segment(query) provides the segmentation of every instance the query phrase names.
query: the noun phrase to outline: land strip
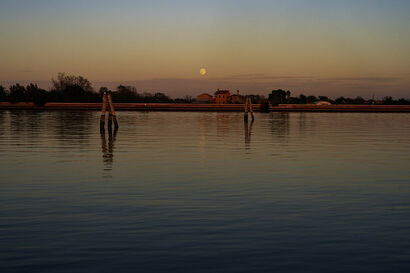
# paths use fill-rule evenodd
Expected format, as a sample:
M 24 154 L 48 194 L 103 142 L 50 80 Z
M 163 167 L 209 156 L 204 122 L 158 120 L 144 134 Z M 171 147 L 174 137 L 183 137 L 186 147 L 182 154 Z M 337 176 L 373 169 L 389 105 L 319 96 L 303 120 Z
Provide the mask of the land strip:
M 282 104 L 278 106 L 270 106 L 270 111 L 275 112 L 410 112 L 410 105 L 325 105 L 303 104 Z M 144 111 L 244 111 L 244 104 L 191 104 L 169 103 L 114 103 L 114 106 L 117 111 L 129 110 Z M 48 103 L 43 106 L 38 106 L 32 103 L 19 102 L 19 103 L 0 102 L 0 109 L 42 110 L 101 110 L 101 103 Z M 254 111 L 260 111 L 259 104 L 253 104 Z

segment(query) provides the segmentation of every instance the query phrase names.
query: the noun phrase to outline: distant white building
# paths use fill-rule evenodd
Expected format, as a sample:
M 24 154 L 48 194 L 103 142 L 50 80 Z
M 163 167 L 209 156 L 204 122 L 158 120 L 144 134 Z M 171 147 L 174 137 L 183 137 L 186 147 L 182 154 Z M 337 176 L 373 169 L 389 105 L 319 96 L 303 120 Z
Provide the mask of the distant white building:
M 327 105 L 331 105 L 331 103 L 327 101 L 317 101 L 319 102 L 315 102 L 315 105 L 323 106 Z

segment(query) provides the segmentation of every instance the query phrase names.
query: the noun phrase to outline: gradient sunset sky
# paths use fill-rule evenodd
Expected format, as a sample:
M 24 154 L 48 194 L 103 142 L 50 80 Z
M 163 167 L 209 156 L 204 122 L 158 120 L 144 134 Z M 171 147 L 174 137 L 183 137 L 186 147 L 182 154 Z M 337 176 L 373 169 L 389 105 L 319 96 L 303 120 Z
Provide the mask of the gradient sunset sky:
M 237 0 L 201 1 L 124 1 L 0 0 L 0 84 L 7 86 L 14 82 L 36 82 L 46 88 L 51 78 L 62 72 L 83 76 L 91 80 L 95 88 L 104 85 L 112 88 L 120 83 L 133 85 L 141 92 L 164 92 L 173 97 L 187 94 L 196 95 L 202 92 L 212 92 L 219 88 L 234 90 L 238 89 L 245 93 L 267 94 L 270 90 L 279 88 L 291 90 L 293 95 L 303 93 L 307 95 L 327 95 L 331 97 L 360 95 L 366 98 L 388 96 L 410 98 L 410 0 L 354 0 L 326 1 L 322 0 L 248 1 Z M 198 72 L 201 67 L 207 68 L 207 74 L 203 76 Z

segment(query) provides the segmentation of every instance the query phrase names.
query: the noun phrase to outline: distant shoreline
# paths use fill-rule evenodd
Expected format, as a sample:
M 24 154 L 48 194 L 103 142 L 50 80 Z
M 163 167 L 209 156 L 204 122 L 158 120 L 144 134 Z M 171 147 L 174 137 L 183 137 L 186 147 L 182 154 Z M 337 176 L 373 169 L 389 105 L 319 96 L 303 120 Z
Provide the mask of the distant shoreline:
M 270 111 L 273 112 L 406 112 L 410 113 L 410 105 L 325 105 L 303 104 L 281 104 L 278 106 L 270 106 Z M 115 110 L 118 111 L 221 111 L 242 112 L 244 107 L 243 104 L 225 104 L 221 105 L 215 104 L 192 104 L 170 103 L 114 103 Z M 30 103 L 21 102 L 17 103 L 0 102 L 0 110 L 86 110 L 101 110 L 101 103 L 48 103 L 41 107 Z M 259 104 L 253 104 L 253 108 L 255 112 L 259 112 Z

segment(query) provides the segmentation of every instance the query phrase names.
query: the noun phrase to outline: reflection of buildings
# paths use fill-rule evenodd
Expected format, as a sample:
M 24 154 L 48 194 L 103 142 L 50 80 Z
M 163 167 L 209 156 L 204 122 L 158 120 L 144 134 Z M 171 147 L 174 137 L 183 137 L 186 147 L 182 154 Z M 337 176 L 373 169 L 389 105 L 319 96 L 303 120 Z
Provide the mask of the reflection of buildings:
M 228 136 L 230 131 L 229 129 L 231 125 L 230 115 L 225 113 L 217 113 L 216 118 L 216 133 L 218 137 L 220 137 L 224 138 Z
M 214 125 L 214 118 L 210 115 L 212 114 L 203 114 L 198 116 L 199 122 L 198 121 L 200 134 L 199 137 L 199 151 L 202 158 L 205 158 L 207 149 L 207 137 L 210 132 L 211 132 Z
M 112 130 L 108 130 L 108 146 L 107 143 L 105 131 L 106 130 L 101 130 L 100 132 L 102 144 L 102 152 L 103 156 L 104 170 L 112 170 L 113 161 L 114 153 L 113 155 L 114 145 L 115 139 L 117 134 L 117 130 L 114 130 L 114 134 Z

